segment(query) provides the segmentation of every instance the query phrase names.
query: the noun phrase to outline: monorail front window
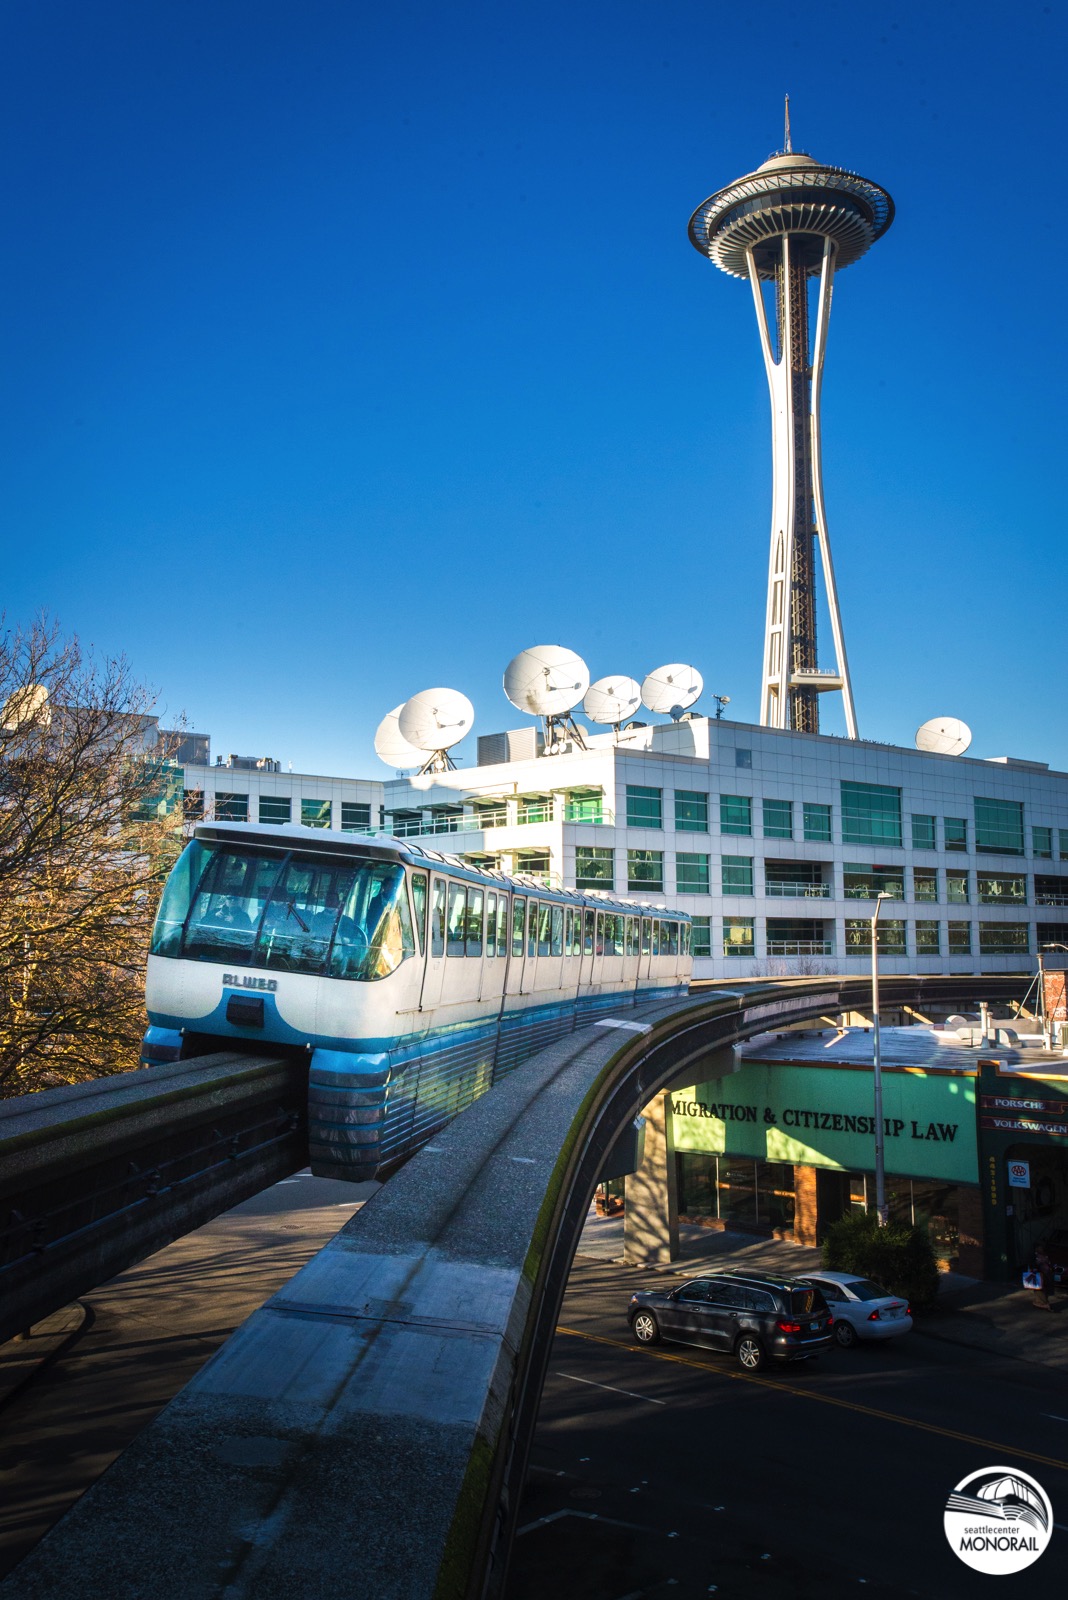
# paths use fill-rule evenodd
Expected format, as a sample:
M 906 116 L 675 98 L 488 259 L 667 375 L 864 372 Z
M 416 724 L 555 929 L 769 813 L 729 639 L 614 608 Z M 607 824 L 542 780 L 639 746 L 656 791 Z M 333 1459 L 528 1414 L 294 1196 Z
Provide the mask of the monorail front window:
M 196 839 L 189 845 L 168 881 L 153 933 L 152 954 L 368 981 L 388 975 L 416 949 L 401 865 L 382 861 L 344 861 L 207 845 Z

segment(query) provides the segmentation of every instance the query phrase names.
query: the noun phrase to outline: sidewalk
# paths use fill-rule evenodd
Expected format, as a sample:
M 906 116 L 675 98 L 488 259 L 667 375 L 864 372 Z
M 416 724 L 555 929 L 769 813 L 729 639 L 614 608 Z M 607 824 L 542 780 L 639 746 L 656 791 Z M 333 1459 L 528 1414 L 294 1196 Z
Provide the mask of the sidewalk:
M 1010 1283 L 988 1283 L 952 1273 L 942 1275 L 936 1311 L 915 1321 L 914 1334 L 1009 1358 L 1068 1371 L 1068 1294 L 1059 1291 L 1052 1299 L 1053 1313 L 1036 1310 L 1031 1293 Z M 686 1274 L 699 1266 L 772 1271 L 793 1276 L 819 1269 L 822 1263 L 819 1250 L 736 1232 L 718 1232 L 692 1225 L 680 1224 L 680 1260 L 669 1267 L 652 1267 L 652 1271 Z M 623 1262 L 623 1217 L 600 1218 L 591 1210 L 576 1253 L 605 1262 Z

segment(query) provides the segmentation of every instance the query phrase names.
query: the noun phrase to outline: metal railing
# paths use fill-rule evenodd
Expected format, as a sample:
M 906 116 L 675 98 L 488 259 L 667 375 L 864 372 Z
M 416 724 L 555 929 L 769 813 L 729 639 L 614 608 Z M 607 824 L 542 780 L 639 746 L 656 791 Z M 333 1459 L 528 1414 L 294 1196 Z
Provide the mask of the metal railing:
M 487 831 L 512 825 L 523 826 L 554 821 L 554 807 L 550 804 L 528 806 L 518 811 L 512 824 L 509 819 L 507 806 L 496 807 L 473 813 L 397 819 L 390 825 L 361 830 L 373 835 L 407 838 L 448 834 L 463 834 Z M 562 820 L 590 825 L 613 825 L 613 813 L 602 809 L 593 811 L 582 804 L 564 806 Z
M 769 937 L 766 942 L 767 955 L 834 955 L 834 940 L 806 940 L 774 939 Z
M 765 880 L 765 895 L 783 898 L 829 898 L 831 894 L 831 885 L 824 883 L 814 883 L 792 882 L 785 880 Z
M 894 900 L 904 900 L 904 885 L 898 881 L 879 887 L 872 884 L 856 885 L 846 885 L 843 892 L 845 898 L 865 900 L 875 900 L 880 893 L 884 893 Z
M 1038 891 L 1035 895 L 1035 903 L 1039 905 L 1058 906 L 1068 905 L 1068 894 L 1043 891 Z

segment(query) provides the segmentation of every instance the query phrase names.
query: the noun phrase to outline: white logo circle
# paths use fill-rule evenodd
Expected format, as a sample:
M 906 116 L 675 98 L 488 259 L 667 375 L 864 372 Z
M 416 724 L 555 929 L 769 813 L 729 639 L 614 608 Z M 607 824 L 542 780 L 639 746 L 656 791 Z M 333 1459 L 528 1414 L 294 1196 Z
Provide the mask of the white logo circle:
M 1053 1517 L 1051 1503 L 1042 1486 L 1025 1472 L 1004 1466 L 992 1466 L 970 1474 L 957 1485 L 947 1500 L 944 1523 L 947 1540 L 957 1556 L 974 1570 L 993 1575 L 1015 1573 L 1031 1565 L 1044 1552 L 1052 1535 Z

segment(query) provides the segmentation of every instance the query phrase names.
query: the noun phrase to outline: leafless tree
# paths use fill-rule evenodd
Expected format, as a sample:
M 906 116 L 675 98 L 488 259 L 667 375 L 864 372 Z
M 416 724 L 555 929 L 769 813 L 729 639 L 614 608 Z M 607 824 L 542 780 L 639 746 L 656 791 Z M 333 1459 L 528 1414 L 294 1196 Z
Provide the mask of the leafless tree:
M 149 933 L 163 880 L 181 845 L 181 789 L 174 790 L 176 770 L 159 749 L 151 696 L 133 677 L 125 659 L 97 657 L 44 618 L 0 637 L 0 1097 L 130 1069 L 137 1064 L 138 1044 L 144 1025 L 143 980 Z

